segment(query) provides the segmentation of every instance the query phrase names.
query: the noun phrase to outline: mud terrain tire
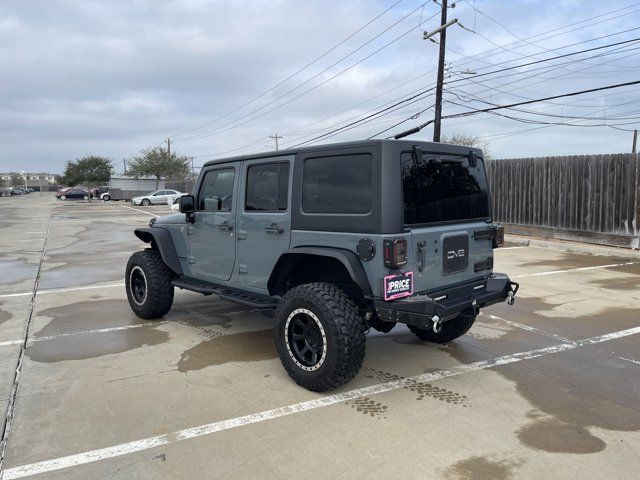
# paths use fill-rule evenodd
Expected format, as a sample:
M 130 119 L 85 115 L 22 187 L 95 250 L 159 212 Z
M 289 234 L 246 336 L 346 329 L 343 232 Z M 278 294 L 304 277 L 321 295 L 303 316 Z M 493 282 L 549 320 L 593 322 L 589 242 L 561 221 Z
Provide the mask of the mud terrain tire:
M 133 311 L 138 317 L 149 320 L 157 319 L 165 315 L 171 308 L 174 296 L 174 288 L 171 284 L 174 274 L 164 263 L 159 252 L 153 249 L 148 249 L 134 253 L 130 258 L 126 268 L 125 282 L 128 301 Z
M 344 291 L 330 284 L 324 283 L 311 283 L 294 287 L 284 295 L 276 312 L 275 335 L 276 345 L 281 362 L 291 378 L 299 385 L 309 390 L 321 392 L 336 388 L 352 380 L 362 367 L 365 354 L 365 345 L 364 322 L 355 304 Z

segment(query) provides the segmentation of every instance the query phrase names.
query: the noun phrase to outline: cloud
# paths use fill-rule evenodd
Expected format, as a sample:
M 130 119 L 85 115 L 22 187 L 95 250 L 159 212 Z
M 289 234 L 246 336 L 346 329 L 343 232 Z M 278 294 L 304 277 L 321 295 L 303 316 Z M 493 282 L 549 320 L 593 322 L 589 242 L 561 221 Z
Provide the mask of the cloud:
M 152 1 L 54 0 L 45 2 L 6 0 L 0 4 L 0 53 L 4 64 L 0 87 L 0 171 L 15 168 L 62 171 L 65 161 L 88 153 L 109 156 L 118 162 L 148 146 L 160 144 L 167 136 L 188 131 L 228 113 L 274 85 L 364 25 L 392 4 L 392 0 L 240 1 L 179 0 L 163 2 Z M 203 157 L 249 144 L 255 151 L 269 148 L 268 134 L 285 133 L 284 144 L 294 144 L 297 138 L 383 105 L 434 83 L 438 46 L 422 40 L 418 20 L 430 18 L 439 8 L 432 2 L 325 73 L 311 78 L 416 8 L 420 2 L 406 0 L 297 76 L 235 112 L 203 128 L 176 137 L 175 148 L 181 153 Z M 470 61 L 464 58 L 517 40 L 513 34 L 525 38 L 615 9 L 600 2 L 560 2 L 551 9 L 546 1 L 475 1 L 478 8 L 507 27 L 512 34 L 460 1 L 450 13 L 478 35 L 454 27 L 448 37 L 448 60 L 453 70 L 494 68 L 490 65 L 554 55 L 549 49 L 632 27 L 634 15 L 621 12 L 600 24 L 585 25 L 563 35 L 495 50 L 482 61 Z M 605 66 L 612 56 L 542 74 L 531 67 L 530 72 L 474 84 L 471 79 L 457 84 L 455 89 L 497 102 L 514 102 L 519 96 L 532 98 L 631 79 L 637 58 L 632 50 Z M 627 133 L 612 130 L 554 127 L 492 141 L 493 155 L 512 156 L 569 153 L 592 153 L 627 149 Z M 492 135 L 528 127 L 506 119 L 479 116 L 443 122 L 444 132 Z M 432 97 L 395 112 L 389 121 L 351 130 L 329 141 L 363 138 L 432 104 Z M 343 70 L 409 30 L 409 34 L 338 77 L 273 111 L 266 113 Z M 633 100 L 633 92 L 615 97 L 592 95 L 587 105 L 614 105 Z M 597 110 L 568 105 L 561 111 L 566 115 Z M 190 135 L 219 128 L 219 133 L 199 139 L 185 140 Z M 606 114 L 634 110 L 632 105 L 613 107 Z M 632 38 L 636 31 L 593 44 Z M 424 24 L 424 30 L 437 27 L 437 16 Z M 464 110 L 445 103 L 445 114 Z M 544 104 L 545 112 L 561 110 L 556 105 Z M 281 99 L 277 98 L 305 81 L 309 81 Z M 430 131 L 426 130 L 415 138 L 428 139 Z M 416 119 L 398 128 L 414 126 Z M 561 51 L 591 46 L 587 44 Z

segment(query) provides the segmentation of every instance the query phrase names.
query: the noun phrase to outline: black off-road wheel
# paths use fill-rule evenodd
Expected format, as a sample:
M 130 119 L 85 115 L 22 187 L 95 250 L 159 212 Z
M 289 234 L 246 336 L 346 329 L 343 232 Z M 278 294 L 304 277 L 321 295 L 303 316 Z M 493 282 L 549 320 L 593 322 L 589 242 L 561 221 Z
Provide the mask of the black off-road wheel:
M 289 290 L 282 299 L 276 313 L 275 334 L 276 345 L 281 362 L 291 378 L 299 385 L 309 390 L 321 392 L 333 389 L 345 384 L 355 377 L 362 366 L 365 354 L 364 322 L 355 304 L 344 291 L 330 284 L 324 283 L 312 283 L 302 285 Z
M 466 334 L 473 325 L 477 315 L 473 313 L 464 312 L 457 317 L 451 320 L 446 321 L 442 323 L 441 331 L 437 333 L 430 329 L 423 329 L 410 325 L 408 327 L 414 334 L 422 340 L 440 344 L 449 342 Z
M 158 319 L 165 315 L 171 308 L 174 296 L 174 287 L 170 284 L 174 276 L 172 272 L 163 261 L 159 252 L 153 249 L 147 249 L 135 253 L 130 257 L 126 269 L 125 282 L 128 301 L 133 311 L 138 317 L 149 320 Z

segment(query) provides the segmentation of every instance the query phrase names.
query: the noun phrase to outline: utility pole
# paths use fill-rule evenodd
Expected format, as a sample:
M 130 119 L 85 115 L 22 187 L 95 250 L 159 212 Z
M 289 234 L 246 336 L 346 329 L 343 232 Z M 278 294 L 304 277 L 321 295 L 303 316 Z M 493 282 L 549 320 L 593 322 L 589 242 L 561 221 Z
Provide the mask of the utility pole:
M 168 156 L 168 160 L 172 159 L 171 158 L 171 143 L 173 143 L 174 142 L 169 139 L 171 138 L 167 138 L 167 144 Z
M 437 80 L 436 93 L 435 108 L 434 127 L 433 142 L 440 142 L 441 132 L 441 122 L 442 100 L 444 77 L 446 33 L 446 28 L 442 28 L 447 24 L 447 0 L 441 0 L 442 4 L 441 17 L 441 26 L 439 46 L 439 58 Z
M 123 159 L 124 175 L 128 174 L 127 173 L 126 163 L 126 159 Z
M 632 154 L 635 154 L 637 151 L 636 146 L 637 148 L 637 144 L 638 130 L 636 129 L 634 129 L 633 133 L 632 150 Z
M 274 135 L 270 135 L 269 138 L 271 139 L 275 139 L 275 141 L 276 151 L 279 150 L 278 138 L 279 139 L 283 138 L 283 136 L 279 136 L 276 131 L 276 133 Z

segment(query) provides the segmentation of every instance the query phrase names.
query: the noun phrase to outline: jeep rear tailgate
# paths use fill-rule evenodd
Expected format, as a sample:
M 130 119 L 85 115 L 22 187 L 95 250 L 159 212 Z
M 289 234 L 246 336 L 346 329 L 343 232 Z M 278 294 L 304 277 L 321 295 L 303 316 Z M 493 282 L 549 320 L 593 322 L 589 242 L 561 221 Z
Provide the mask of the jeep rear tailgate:
M 483 161 L 481 157 L 424 152 L 415 149 L 401 153 L 404 212 L 404 225 L 410 230 L 409 261 L 406 269 L 414 271 L 414 292 L 422 292 L 478 278 L 485 278 L 490 274 L 493 264 L 492 248 L 493 237 L 487 180 Z

